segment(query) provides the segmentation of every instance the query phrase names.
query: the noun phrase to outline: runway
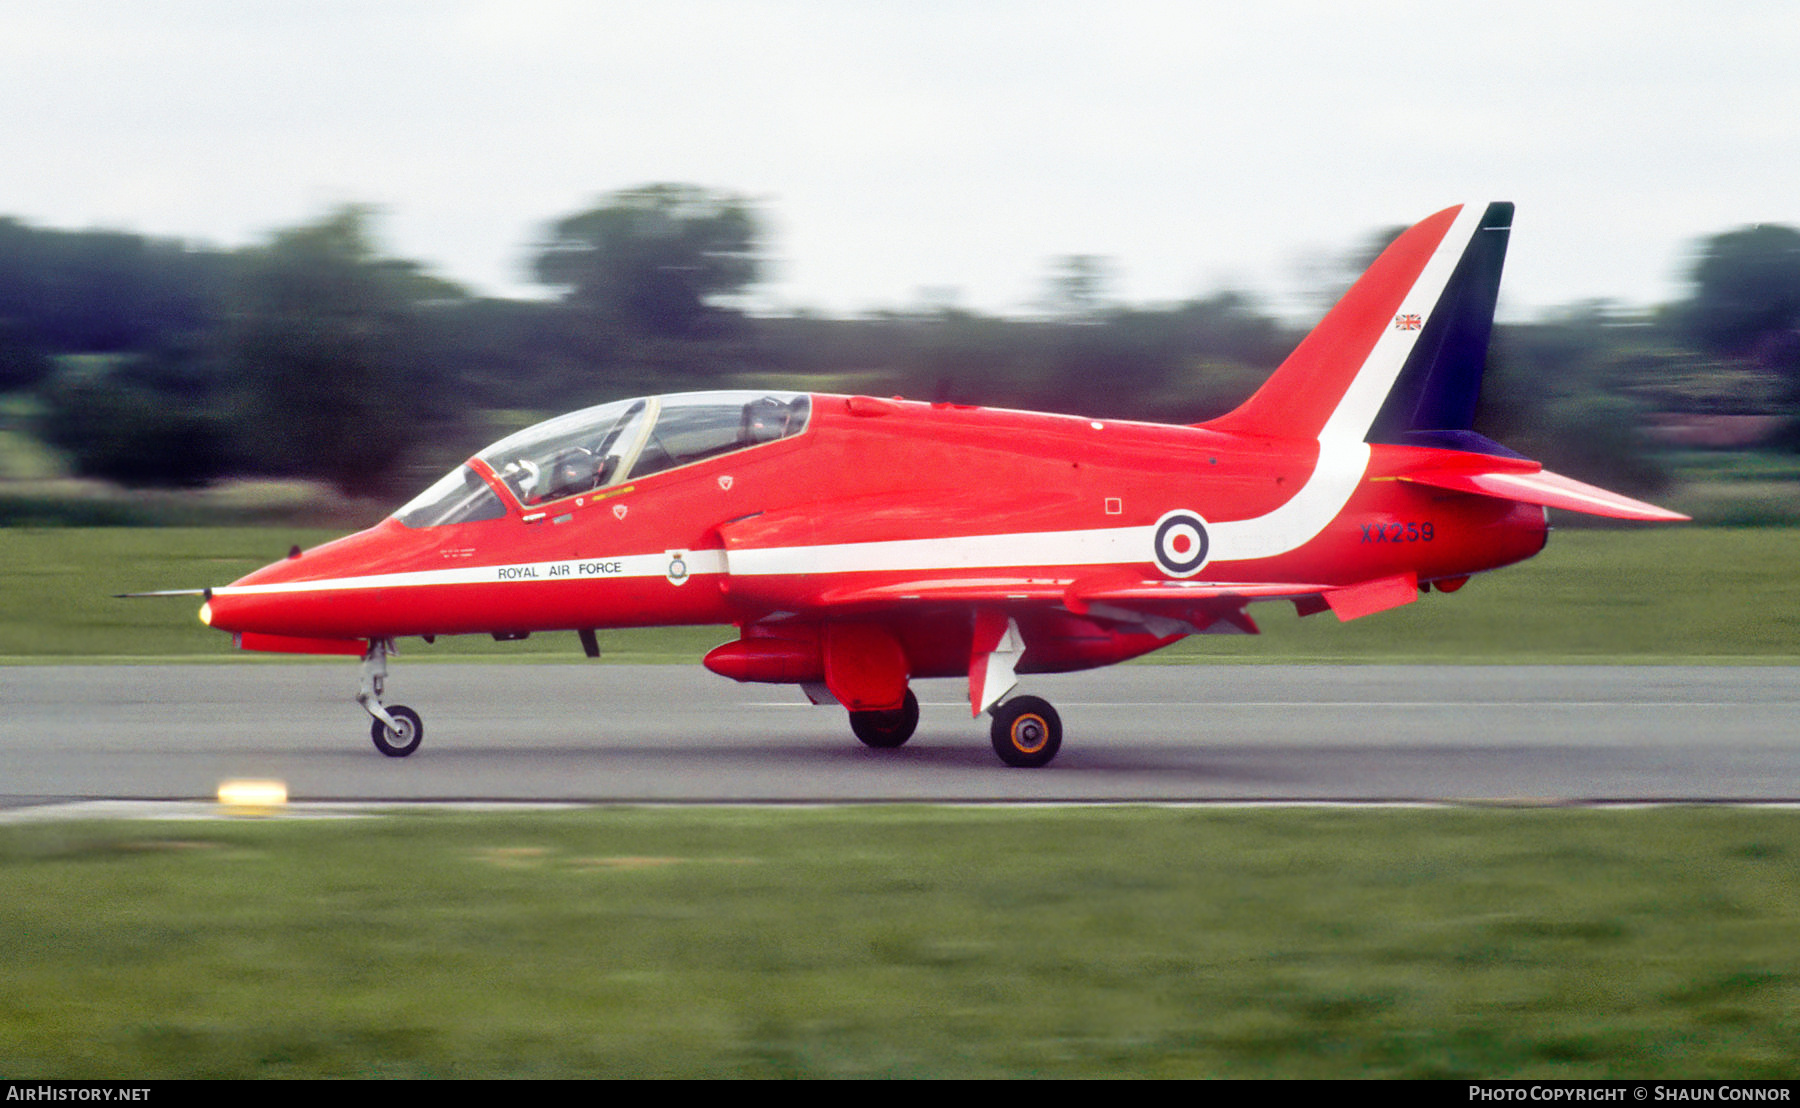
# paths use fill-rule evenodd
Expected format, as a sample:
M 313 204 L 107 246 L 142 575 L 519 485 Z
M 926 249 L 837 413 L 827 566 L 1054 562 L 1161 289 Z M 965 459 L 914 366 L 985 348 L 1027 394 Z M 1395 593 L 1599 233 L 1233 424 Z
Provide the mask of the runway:
M 617 802 L 1084 801 L 1800 800 L 1800 671 L 1789 667 L 1127 666 L 1075 675 L 1028 678 L 1020 690 L 1050 699 L 1064 715 L 1065 743 L 1059 759 L 1041 771 L 1003 768 L 988 746 L 986 719 L 970 720 L 961 682 L 919 682 L 922 718 L 917 735 L 899 751 L 866 750 L 850 734 L 841 708 L 809 706 L 788 687 L 740 685 L 687 666 L 396 663 L 387 701 L 412 705 L 426 720 L 425 744 L 409 759 L 383 758 L 369 741 L 367 716 L 353 703 L 355 664 L 18 666 L 0 670 L 0 807 L 74 799 L 205 799 L 228 777 L 283 779 L 296 801 L 479 800 Z

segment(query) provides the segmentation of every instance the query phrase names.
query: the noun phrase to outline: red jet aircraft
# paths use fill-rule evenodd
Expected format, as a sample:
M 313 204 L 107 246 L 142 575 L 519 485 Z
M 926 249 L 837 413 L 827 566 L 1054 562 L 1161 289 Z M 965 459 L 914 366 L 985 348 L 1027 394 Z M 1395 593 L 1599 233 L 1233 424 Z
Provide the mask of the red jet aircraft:
M 705 656 L 707 669 L 737 680 L 799 685 L 813 702 L 841 703 L 859 740 L 873 747 L 900 747 L 918 723 L 913 678 L 967 677 L 971 715 L 990 712 L 993 749 L 1010 766 L 1045 766 L 1062 743 L 1059 716 L 1042 698 L 1010 695 L 1018 676 L 1102 667 L 1154 651 L 1192 633 L 1256 632 L 1247 604 L 1276 598 L 1348 621 L 1462 586 L 1471 575 L 1534 556 L 1547 540 L 1546 507 L 1640 521 L 1687 518 L 1559 475 L 1471 431 L 1512 213 L 1510 203 L 1439 211 L 1402 234 L 1245 404 L 1210 423 L 1176 426 L 885 399 L 777 392 L 709 392 L 623 400 L 554 418 L 494 443 L 374 527 L 277 562 L 207 594 L 200 618 L 250 650 L 361 655 L 361 702 L 381 753 L 399 758 L 417 750 L 424 730 L 417 712 L 381 701 L 388 655 L 399 637 L 486 633 L 501 639 L 571 629 L 596 656 L 595 628 L 735 623 L 740 636 Z

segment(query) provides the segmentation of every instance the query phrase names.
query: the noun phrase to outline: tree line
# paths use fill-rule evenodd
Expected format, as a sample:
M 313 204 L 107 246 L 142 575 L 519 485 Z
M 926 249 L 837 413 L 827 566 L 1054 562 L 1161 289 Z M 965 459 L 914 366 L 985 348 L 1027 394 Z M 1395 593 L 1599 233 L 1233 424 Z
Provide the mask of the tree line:
M 1174 305 L 1132 306 L 1107 298 L 1105 260 L 1075 255 L 1051 264 L 1042 309 L 1026 318 L 985 315 L 946 305 L 839 320 L 803 313 L 757 317 L 741 307 L 765 271 L 768 243 L 755 207 L 740 197 L 683 185 L 654 185 L 618 192 L 551 225 L 532 262 L 544 299 L 483 298 L 380 250 L 371 209 L 346 206 L 247 249 L 221 250 L 119 232 L 50 230 L 0 217 L 0 391 L 28 396 L 37 435 L 66 454 L 76 472 L 136 486 L 194 486 L 225 476 L 295 476 L 327 480 L 349 493 L 394 496 L 415 489 L 487 442 L 535 417 L 634 394 L 705 388 L 787 386 L 1078 412 L 1099 417 L 1195 422 L 1224 412 L 1250 393 L 1301 337 L 1245 292 L 1223 291 Z M 1770 224 L 1723 232 L 1697 244 L 1688 297 L 1650 312 L 1628 312 L 1599 300 L 1496 329 L 1477 428 L 1574 476 L 1630 491 L 1654 492 L 1665 477 L 1647 430 L 1656 412 L 1782 415 L 1774 445 L 1800 451 L 1800 230 Z M 1345 284 L 1388 231 L 1342 259 Z

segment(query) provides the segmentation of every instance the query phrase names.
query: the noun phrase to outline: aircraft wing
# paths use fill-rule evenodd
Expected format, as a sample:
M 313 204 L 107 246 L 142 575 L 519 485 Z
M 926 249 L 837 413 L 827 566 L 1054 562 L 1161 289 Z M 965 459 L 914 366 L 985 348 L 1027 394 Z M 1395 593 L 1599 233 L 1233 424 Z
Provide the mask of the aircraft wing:
M 1412 572 L 1344 587 L 1298 582 L 1213 582 L 1151 578 L 1123 567 L 1077 576 L 972 575 L 828 588 L 817 595 L 809 606 L 838 614 L 892 613 L 910 606 L 956 606 L 973 612 L 974 638 L 969 667 L 970 712 L 977 715 L 997 702 L 1015 683 L 1016 667 L 1026 648 L 1020 629 L 1024 608 L 1059 609 L 1127 633 L 1168 641 L 1190 634 L 1258 634 L 1259 629 L 1245 608 L 1254 600 L 1291 599 L 1303 615 L 1331 609 L 1344 621 L 1411 602 L 1418 596 L 1418 580 Z
M 997 608 L 1043 605 L 1056 607 L 1105 622 L 1139 626 L 1160 635 L 1202 633 L 1259 633 L 1244 608 L 1250 601 L 1280 599 L 1312 602 L 1340 590 L 1312 583 L 1232 583 L 1153 579 L 1127 571 L 1068 577 L 992 575 L 966 576 L 834 588 L 823 591 L 813 600 L 816 607 L 837 612 L 873 612 L 917 605 L 949 605 Z
M 909 581 L 876 585 L 855 585 L 826 589 L 814 599 L 818 607 L 833 609 L 885 608 L 901 604 L 926 602 L 930 603 L 1003 604 L 1025 602 L 1059 602 L 1072 582 L 1067 578 L 994 575 Z
M 825 608 L 880 607 L 909 602 L 981 604 L 1060 603 L 1081 615 L 1095 603 L 1188 604 L 1204 601 L 1243 601 L 1316 596 L 1328 590 L 1327 586 L 1298 583 L 1214 583 L 1180 580 L 1154 580 L 1134 574 L 1124 577 L 1105 575 L 1099 579 L 1087 577 L 1017 577 L 1004 575 L 923 580 L 830 589 L 818 595 L 817 604 Z

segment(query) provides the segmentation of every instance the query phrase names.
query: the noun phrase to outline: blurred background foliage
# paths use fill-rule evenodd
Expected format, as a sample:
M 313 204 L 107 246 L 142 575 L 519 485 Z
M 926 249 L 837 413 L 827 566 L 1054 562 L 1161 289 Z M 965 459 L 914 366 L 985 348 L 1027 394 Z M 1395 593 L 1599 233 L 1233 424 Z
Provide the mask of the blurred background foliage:
M 317 481 L 353 498 L 402 499 L 492 439 L 535 418 L 628 395 L 689 389 L 780 386 L 1067 411 L 1098 417 L 1194 422 L 1224 413 L 1250 393 L 1310 327 L 1277 317 L 1249 291 L 1221 290 L 1178 304 L 1124 304 L 1113 295 L 1114 263 L 1088 254 L 1048 259 L 1033 310 L 1005 318 L 959 309 L 952 294 L 924 298 L 925 305 L 836 319 L 800 310 L 761 315 L 748 309 L 771 254 L 761 215 L 746 198 L 687 185 L 657 184 L 618 192 L 547 226 L 530 265 L 545 291 L 540 299 L 484 298 L 381 250 L 373 209 L 346 206 L 245 249 L 223 250 L 115 231 L 56 231 L 0 217 L 0 480 L 12 487 L 70 474 L 132 489 L 200 487 L 244 479 Z M 1726 230 L 1695 245 L 1687 298 L 1646 312 L 1599 300 L 1497 326 L 1477 429 L 1568 474 L 1632 494 L 1667 494 L 1673 480 L 1738 472 L 1748 451 L 1752 478 L 1792 482 L 1800 440 L 1800 230 L 1768 225 Z M 1320 312 L 1399 229 L 1384 228 L 1313 268 Z

